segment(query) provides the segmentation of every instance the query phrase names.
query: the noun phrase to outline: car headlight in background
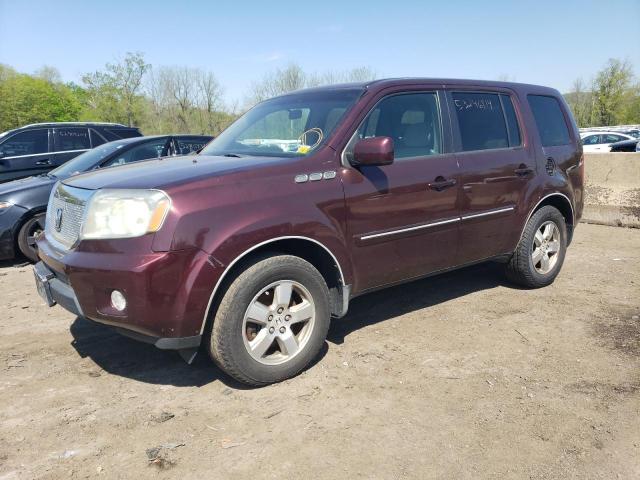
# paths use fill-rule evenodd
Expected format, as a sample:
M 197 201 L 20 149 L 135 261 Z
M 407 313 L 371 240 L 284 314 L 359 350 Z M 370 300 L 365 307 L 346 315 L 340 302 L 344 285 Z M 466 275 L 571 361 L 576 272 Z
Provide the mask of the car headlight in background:
M 13 204 L 9 202 L 0 201 L 0 215 L 4 213 L 9 210 L 9 208 L 13 206 Z
M 104 239 L 137 237 L 156 231 L 160 229 L 171 206 L 171 200 L 164 192 L 157 190 L 105 189 L 96 192 L 89 201 L 82 233 L 82 239 Z

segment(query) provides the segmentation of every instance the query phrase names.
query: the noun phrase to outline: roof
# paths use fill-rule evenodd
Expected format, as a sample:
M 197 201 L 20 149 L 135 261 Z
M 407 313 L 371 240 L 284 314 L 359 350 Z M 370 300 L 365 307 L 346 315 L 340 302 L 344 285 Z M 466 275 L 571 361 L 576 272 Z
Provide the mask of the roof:
M 449 86 L 486 87 L 520 89 L 524 88 L 533 92 L 547 93 L 558 93 L 555 89 L 539 85 L 511 82 L 485 80 L 463 79 L 444 78 L 412 77 L 406 77 L 402 78 L 388 78 L 369 81 L 327 85 L 297 90 L 285 94 L 281 96 L 310 92 L 317 92 L 354 89 L 373 90 L 379 91 L 385 88 L 395 86 L 429 84 L 427 85 Z

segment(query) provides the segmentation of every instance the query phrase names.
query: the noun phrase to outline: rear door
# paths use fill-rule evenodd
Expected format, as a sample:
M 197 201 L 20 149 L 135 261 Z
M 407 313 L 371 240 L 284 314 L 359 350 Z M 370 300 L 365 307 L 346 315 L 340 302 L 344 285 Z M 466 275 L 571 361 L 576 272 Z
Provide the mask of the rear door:
M 343 161 L 346 165 L 358 140 L 373 137 L 390 137 L 394 142 L 394 164 L 379 167 L 365 166 L 346 168 L 342 170 L 342 180 L 345 192 L 348 225 L 354 270 L 357 276 L 354 289 L 359 291 L 390 284 L 446 268 L 455 264 L 458 239 L 458 219 L 457 196 L 458 168 L 455 155 L 450 152 L 450 138 L 448 114 L 442 92 L 425 90 L 412 92 L 401 91 L 387 94 L 372 107 L 347 146 L 343 155 Z
M 5 182 L 15 179 L 22 178 L 47 172 L 53 168 L 50 151 L 49 129 L 45 128 L 36 128 L 27 130 L 10 135 L 3 139 L 0 145 L 0 182 Z
M 91 148 L 91 143 L 89 133 L 89 129 L 85 127 L 58 127 L 53 129 L 54 135 L 54 152 L 52 156 L 52 162 L 54 166 L 58 166 L 86 151 Z
M 536 164 L 533 148 L 524 141 L 517 108 L 518 103 L 515 95 L 508 91 L 453 90 L 448 91 L 452 113 L 456 149 L 461 173 L 460 206 L 461 214 L 460 231 L 459 264 L 469 263 L 505 253 L 509 240 L 521 224 L 521 218 L 527 214 L 527 206 L 525 198 L 529 183 L 535 174 Z

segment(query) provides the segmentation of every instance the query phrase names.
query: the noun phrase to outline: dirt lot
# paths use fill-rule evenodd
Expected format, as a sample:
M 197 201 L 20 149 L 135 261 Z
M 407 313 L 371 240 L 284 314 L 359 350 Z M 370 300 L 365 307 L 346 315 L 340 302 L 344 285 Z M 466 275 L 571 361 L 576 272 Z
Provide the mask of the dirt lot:
M 0 358 L 0 479 L 67 478 L 264 478 L 497 479 L 640 478 L 640 231 L 581 224 L 561 274 L 553 286 L 535 291 L 518 290 L 504 282 L 499 266 L 486 264 L 362 297 L 353 302 L 349 316 L 333 324 L 323 357 L 300 377 L 263 389 L 245 389 L 223 376 L 201 355 L 195 366 L 188 366 L 175 354 L 122 338 L 105 327 L 77 319 L 59 307 L 47 309 L 36 296 L 30 267 L 4 264 L 0 270 L 1 319 Z

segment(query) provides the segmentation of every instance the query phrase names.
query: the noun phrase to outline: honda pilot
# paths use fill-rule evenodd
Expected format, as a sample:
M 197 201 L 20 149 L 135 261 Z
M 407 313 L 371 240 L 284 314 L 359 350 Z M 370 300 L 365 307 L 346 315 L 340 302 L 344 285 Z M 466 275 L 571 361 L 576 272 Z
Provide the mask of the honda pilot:
M 551 284 L 559 273 L 583 208 L 584 165 L 579 133 L 564 98 L 553 88 L 513 83 L 438 79 L 392 79 L 302 90 L 265 101 L 252 108 L 197 154 L 168 161 L 156 160 L 78 175 L 59 182 L 51 192 L 44 234 L 38 238 L 39 263 L 34 267 L 38 292 L 51 307 L 56 303 L 77 315 L 116 328 L 119 332 L 164 349 L 177 349 L 189 362 L 202 346 L 220 368 L 239 381 L 256 386 L 288 379 L 309 365 L 323 347 L 331 319 L 346 316 L 350 300 L 365 293 L 487 260 L 501 261 L 510 280 L 527 288 L 539 288 Z

